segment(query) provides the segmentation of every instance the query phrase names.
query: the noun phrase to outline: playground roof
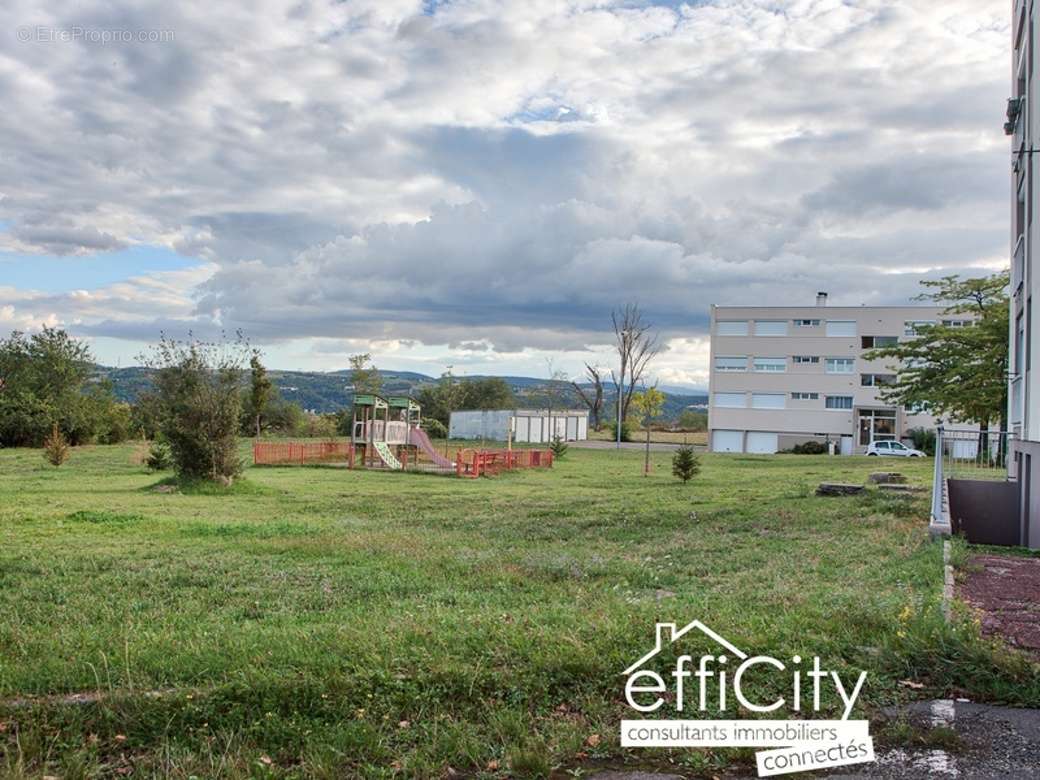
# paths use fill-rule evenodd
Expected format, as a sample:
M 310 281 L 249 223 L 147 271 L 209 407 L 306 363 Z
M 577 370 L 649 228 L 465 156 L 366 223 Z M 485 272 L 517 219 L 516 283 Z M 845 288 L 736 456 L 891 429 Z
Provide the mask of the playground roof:
M 420 405 L 411 398 L 403 396 L 389 397 L 389 406 L 392 408 L 402 408 L 407 409 L 410 411 L 420 411 L 421 409 Z
M 388 404 L 386 400 L 380 396 L 372 394 L 363 394 L 354 396 L 354 406 L 372 406 L 376 408 L 387 408 Z

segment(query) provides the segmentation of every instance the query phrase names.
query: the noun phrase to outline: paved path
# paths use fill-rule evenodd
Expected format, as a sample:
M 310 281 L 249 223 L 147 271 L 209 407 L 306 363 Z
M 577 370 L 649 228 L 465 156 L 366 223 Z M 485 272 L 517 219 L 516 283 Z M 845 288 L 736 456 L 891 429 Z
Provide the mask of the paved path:
M 583 449 L 590 449 L 605 450 L 618 448 L 616 442 L 597 440 L 578 441 L 568 442 L 568 446 Z M 676 443 L 659 443 L 651 442 L 651 451 L 674 451 L 683 445 Z M 628 450 L 645 450 L 645 442 L 621 442 L 621 448 Z M 691 447 L 697 451 L 706 451 L 706 445 L 691 443 Z

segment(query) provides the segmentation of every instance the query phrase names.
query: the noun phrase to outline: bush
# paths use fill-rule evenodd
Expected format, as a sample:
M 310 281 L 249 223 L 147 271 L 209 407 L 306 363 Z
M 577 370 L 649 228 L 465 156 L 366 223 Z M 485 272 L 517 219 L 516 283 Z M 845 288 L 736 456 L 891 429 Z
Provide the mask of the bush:
M 51 432 L 45 439 L 43 445 L 43 455 L 46 461 L 57 468 L 69 459 L 70 451 L 70 447 L 67 440 L 56 423 L 53 423 Z
M 145 362 L 156 370 L 154 384 L 161 411 L 161 433 L 169 446 L 174 469 L 179 479 L 202 479 L 226 483 L 239 474 L 242 467 L 237 450 L 241 398 L 239 390 L 242 368 L 251 353 L 240 337 L 234 344 L 207 344 L 194 339 L 180 343 L 163 337 Z
M 432 417 L 428 417 L 423 419 L 421 426 L 431 439 L 448 439 L 448 430 L 444 424 L 439 420 Z
M 700 464 L 699 459 L 690 446 L 684 444 L 674 454 L 672 460 L 672 473 L 685 484 L 687 482 L 700 471 Z
M 172 463 L 172 459 L 169 446 L 163 440 L 159 439 L 153 443 L 145 460 L 145 464 L 150 471 L 162 471 L 171 468 Z
M 827 454 L 829 451 L 828 446 L 822 442 L 811 440 L 796 445 L 789 451 L 794 454 L 811 455 L 816 455 Z
M 622 422 L 621 431 L 621 441 L 626 442 L 632 441 L 632 432 L 634 428 L 631 421 L 626 419 Z M 606 427 L 610 432 L 611 436 L 611 440 L 617 440 L 617 421 L 612 419 L 606 423 Z
M 934 456 L 935 452 L 936 436 L 934 429 L 918 428 L 914 428 L 907 432 L 914 448 L 922 451 L 929 456 Z
M 553 439 L 550 445 L 550 448 L 553 453 L 555 458 L 560 458 L 564 456 L 569 448 L 567 443 L 557 434 Z

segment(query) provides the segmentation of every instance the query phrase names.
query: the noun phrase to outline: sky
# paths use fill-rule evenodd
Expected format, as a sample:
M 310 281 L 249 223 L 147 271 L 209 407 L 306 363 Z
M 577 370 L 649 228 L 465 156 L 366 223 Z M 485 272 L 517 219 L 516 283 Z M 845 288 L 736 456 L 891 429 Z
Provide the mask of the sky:
M 450 364 L 456 374 L 580 375 L 586 363 L 609 366 L 610 310 L 630 301 L 639 303 L 665 347 L 652 368 L 663 385 L 705 387 L 710 304 L 811 304 L 823 289 L 834 305 L 906 304 L 925 277 L 990 274 L 1008 263 L 1010 153 L 1001 127 L 1010 78 L 1010 0 L 523 0 L 253 0 L 248 3 L 152 0 L 5 0 L 0 12 L 0 332 L 59 326 L 88 341 L 100 363 L 129 366 L 162 331 L 173 337 L 243 331 L 276 369 L 337 370 L 352 353 L 371 352 L 378 366 L 438 375 Z

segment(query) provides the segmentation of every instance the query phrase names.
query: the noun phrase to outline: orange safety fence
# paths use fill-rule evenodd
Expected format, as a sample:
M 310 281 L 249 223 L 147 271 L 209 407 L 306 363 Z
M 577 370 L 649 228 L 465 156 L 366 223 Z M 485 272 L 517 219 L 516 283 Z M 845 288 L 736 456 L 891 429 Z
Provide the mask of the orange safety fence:
M 456 472 L 458 476 L 474 478 L 498 474 L 505 470 L 528 468 L 548 468 L 553 466 L 553 452 L 549 450 L 526 449 L 512 450 L 487 450 L 463 449 L 456 455 Z
M 324 441 L 303 443 L 295 442 L 253 442 L 253 462 L 258 465 L 297 463 L 347 462 L 352 461 L 352 445 L 348 442 L 331 442 Z

